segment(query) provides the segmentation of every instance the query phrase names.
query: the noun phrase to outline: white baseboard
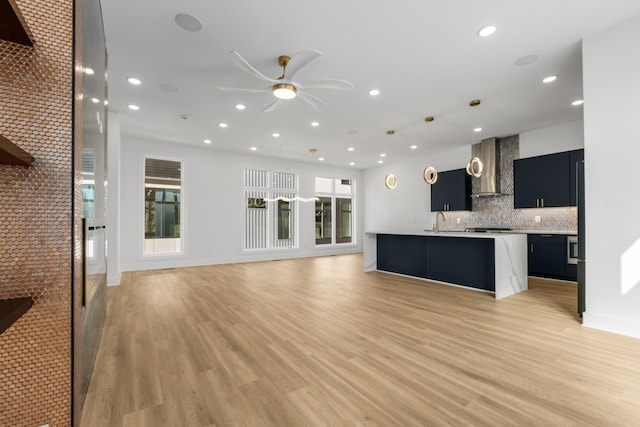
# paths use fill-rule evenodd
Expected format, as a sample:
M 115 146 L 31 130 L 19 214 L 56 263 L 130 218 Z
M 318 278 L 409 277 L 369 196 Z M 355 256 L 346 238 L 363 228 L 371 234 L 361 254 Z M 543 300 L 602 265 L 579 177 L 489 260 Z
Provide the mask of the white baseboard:
M 244 255 L 232 257 L 223 257 L 207 259 L 177 258 L 167 258 L 159 260 L 151 260 L 145 263 L 121 264 L 121 271 L 123 272 L 185 267 L 192 267 L 208 265 L 228 264 L 254 262 L 278 260 L 315 257 L 329 256 L 356 253 L 362 253 L 362 248 L 354 245 L 342 248 L 336 248 L 311 252 L 282 252 L 268 251 L 264 252 L 258 251 Z
M 588 312 L 583 313 L 583 326 L 586 327 L 602 330 L 618 334 L 640 339 L 640 323 L 631 321 L 624 319 L 611 317 Z

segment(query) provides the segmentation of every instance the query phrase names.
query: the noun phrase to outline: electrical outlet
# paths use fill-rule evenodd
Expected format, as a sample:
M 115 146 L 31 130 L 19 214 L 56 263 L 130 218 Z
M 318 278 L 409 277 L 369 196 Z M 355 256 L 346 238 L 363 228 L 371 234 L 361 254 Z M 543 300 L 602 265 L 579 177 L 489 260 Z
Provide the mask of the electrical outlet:
M 534 219 L 536 223 L 540 223 L 541 221 L 541 217 L 540 215 L 536 215 L 534 218 Z
M 461 219 L 460 218 L 456 218 L 456 224 L 460 224 L 461 223 Z

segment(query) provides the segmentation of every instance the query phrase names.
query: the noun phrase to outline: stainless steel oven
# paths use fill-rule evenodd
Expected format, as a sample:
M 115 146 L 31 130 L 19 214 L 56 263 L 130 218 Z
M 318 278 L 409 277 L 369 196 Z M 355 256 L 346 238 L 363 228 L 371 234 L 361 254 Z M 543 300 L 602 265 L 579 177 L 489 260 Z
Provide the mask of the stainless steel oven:
M 578 264 L 578 236 L 571 235 L 567 237 L 567 264 Z

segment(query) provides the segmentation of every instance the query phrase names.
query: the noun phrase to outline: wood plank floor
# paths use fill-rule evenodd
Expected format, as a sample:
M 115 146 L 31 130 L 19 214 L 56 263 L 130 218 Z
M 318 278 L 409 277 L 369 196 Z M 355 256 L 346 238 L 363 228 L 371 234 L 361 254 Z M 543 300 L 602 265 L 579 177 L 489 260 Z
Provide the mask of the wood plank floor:
M 364 273 L 362 255 L 342 256 L 124 273 L 121 286 L 108 289 L 106 323 L 82 417 L 83 427 L 112 426 L 480 426 L 640 426 L 640 340 L 581 327 L 575 314 L 576 286 L 565 282 L 531 281 L 529 291 L 498 301 L 489 294 L 381 273 Z

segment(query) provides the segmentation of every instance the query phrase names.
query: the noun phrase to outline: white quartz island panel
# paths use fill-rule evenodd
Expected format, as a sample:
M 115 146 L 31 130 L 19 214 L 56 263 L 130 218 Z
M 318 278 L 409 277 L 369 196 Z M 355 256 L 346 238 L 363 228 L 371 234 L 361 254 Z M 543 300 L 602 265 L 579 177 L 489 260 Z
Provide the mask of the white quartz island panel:
M 364 246 L 364 271 L 377 271 L 377 234 L 428 236 L 444 239 L 454 237 L 477 239 L 494 239 L 495 261 L 495 298 L 500 299 L 523 291 L 528 288 L 527 279 L 527 235 L 510 233 L 479 233 L 457 232 L 443 232 L 437 233 L 429 231 L 415 234 L 399 233 L 366 232 Z M 463 258 L 459 262 L 464 263 Z

